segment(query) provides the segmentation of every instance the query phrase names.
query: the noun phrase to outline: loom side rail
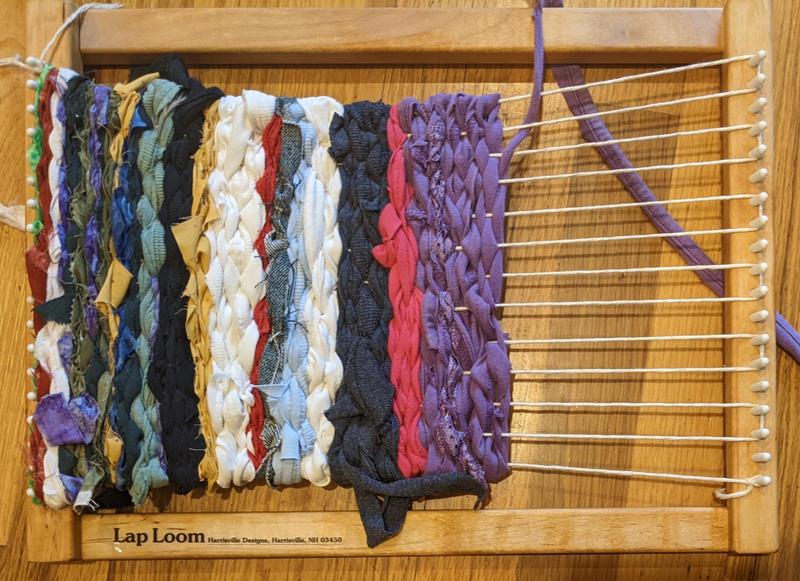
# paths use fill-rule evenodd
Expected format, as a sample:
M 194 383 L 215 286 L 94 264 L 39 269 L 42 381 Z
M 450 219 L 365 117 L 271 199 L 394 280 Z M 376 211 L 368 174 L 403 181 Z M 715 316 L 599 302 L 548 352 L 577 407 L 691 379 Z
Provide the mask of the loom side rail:
M 29 560 L 66 561 L 80 558 L 78 518 L 72 510 L 53 510 L 27 502 L 25 508 L 26 543 Z M 65 20 L 72 8 L 60 0 L 27 0 L 27 34 L 26 43 L 29 54 L 39 55 L 48 42 L 54 31 L 58 29 Z M 78 30 L 72 29 L 66 31 L 56 46 L 51 59 L 52 64 L 71 68 L 80 71 L 82 67 L 78 47 Z M 26 185 L 25 198 L 35 197 L 36 193 L 33 185 Z M 26 224 L 34 220 L 34 210 L 26 206 Z M 34 117 L 21 112 L 25 117 L 27 127 L 33 127 Z M 32 413 L 36 407 L 29 401 L 25 416 Z M 25 357 L 24 347 L 20 345 L 20 357 Z
M 767 152 L 760 165 L 769 171 L 765 180 L 755 183 L 750 179 L 753 168 L 727 166 L 722 172 L 724 192 L 767 192 L 769 196 L 762 210 L 769 220 L 763 232 L 757 236 L 771 241 L 758 259 L 770 265 L 757 284 L 753 276 L 745 273 L 725 273 L 726 294 L 731 297 L 760 283 L 771 289 L 758 307 L 729 303 L 724 305 L 723 318 L 726 333 L 745 328 L 769 334 L 770 340 L 763 348 L 763 355 L 771 362 L 757 377 L 750 374 L 735 377 L 725 376 L 725 401 L 730 402 L 753 401 L 776 411 L 776 361 L 773 239 L 771 232 L 772 184 L 776 182 L 771 179 L 773 148 L 773 100 L 769 101 L 761 115 L 768 128 L 763 137 Z M 763 553 L 776 551 L 778 547 L 778 499 L 775 418 L 774 411 L 768 417 L 769 436 L 761 440 L 740 446 L 726 445 L 725 466 L 727 476 L 751 477 L 757 474 L 772 478 L 772 485 L 754 488 L 747 496 L 729 501 L 731 551 L 738 553 Z M 726 57 L 765 49 L 771 55 L 771 0 L 728 0 L 724 20 Z M 746 256 L 751 260 L 754 255 L 748 248 L 756 236 L 729 236 L 723 242 L 723 261 L 732 261 Z M 740 95 L 725 102 L 723 108 L 723 123 L 732 119 L 756 119 L 747 111 L 753 99 Z M 725 433 L 748 433 L 755 428 L 753 417 L 733 408 L 726 411 Z M 756 217 L 752 207 L 726 205 L 723 209 L 723 227 Z M 752 76 L 753 71 L 741 66 L 724 67 L 722 81 L 725 88 L 739 86 Z M 727 135 L 723 140 L 724 156 L 733 156 L 756 144 L 751 137 Z M 727 342 L 724 347 L 724 361 L 726 365 L 734 365 L 733 361 L 759 356 L 752 348 Z M 762 65 L 766 78 L 762 91 L 772 99 L 772 58 L 767 58 Z M 770 315 L 764 322 L 754 323 L 750 318 L 754 309 L 765 309 Z M 756 380 L 768 381 L 767 391 L 757 392 L 753 386 Z M 771 459 L 763 464 L 754 461 L 754 454 L 769 454 Z
M 728 550 L 727 509 L 706 507 L 659 508 L 617 509 L 422 510 L 410 512 L 402 534 L 373 549 L 368 548 L 358 512 L 203 513 L 115 514 L 80 517 L 80 555 L 82 559 L 230 558 L 329 556 L 458 555 L 474 554 L 644 552 L 723 552 Z
M 395 8 L 325 9 L 317 8 L 206 8 L 198 9 L 130 9 L 90 12 L 84 16 L 80 36 L 81 54 L 88 65 L 124 65 L 149 63 L 156 54 L 180 53 L 188 64 L 199 65 L 374 65 L 378 64 L 495 65 L 531 64 L 533 29 L 529 9 L 495 8 L 483 9 Z M 721 33 L 722 9 L 636 9 L 566 8 L 544 10 L 545 47 L 548 63 L 601 64 L 658 64 L 691 62 L 714 59 L 723 53 Z

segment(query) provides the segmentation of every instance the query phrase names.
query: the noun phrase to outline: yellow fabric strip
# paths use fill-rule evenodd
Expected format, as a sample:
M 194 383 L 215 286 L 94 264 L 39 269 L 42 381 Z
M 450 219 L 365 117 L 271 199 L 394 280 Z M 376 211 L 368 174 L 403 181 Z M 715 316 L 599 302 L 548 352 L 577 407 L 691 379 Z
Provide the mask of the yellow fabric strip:
M 206 480 L 210 485 L 216 481 L 218 472 L 215 449 L 216 436 L 212 425 L 206 397 L 206 388 L 210 381 L 212 370 L 208 320 L 212 301 L 206 282 L 210 259 L 210 242 L 203 234 L 209 224 L 219 217 L 207 187 L 208 178 L 215 164 L 214 130 L 218 121 L 218 102 L 214 102 L 206 111 L 201 145 L 194 157 L 192 217 L 184 222 L 171 227 L 189 272 L 189 278 L 184 294 L 187 298 L 186 331 L 195 364 L 194 388 L 198 399 L 198 408 L 202 434 L 206 444 L 205 454 L 198 467 L 198 473 L 201 480 Z

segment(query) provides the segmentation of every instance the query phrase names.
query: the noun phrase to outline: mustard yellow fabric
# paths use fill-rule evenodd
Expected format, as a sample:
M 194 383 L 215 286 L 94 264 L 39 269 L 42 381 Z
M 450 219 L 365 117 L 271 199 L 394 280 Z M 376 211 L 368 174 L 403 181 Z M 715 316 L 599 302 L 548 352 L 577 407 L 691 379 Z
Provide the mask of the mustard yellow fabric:
M 206 389 L 212 373 L 209 327 L 209 316 L 212 300 L 205 281 L 210 259 L 210 242 L 202 233 L 219 217 L 207 187 L 208 178 L 215 164 L 214 130 L 219 118 L 217 101 L 206 110 L 201 147 L 194 156 L 192 217 L 183 222 L 175 225 L 171 228 L 190 275 L 184 293 L 187 299 L 186 331 L 195 364 L 194 386 L 198 401 L 201 432 L 206 443 L 205 454 L 198 467 L 199 477 L 210 484 L 216 482 L 218 471 L 215 450 L 216 436 L 213 429 L 206 399 Z
M 124 142 L 129 135 L 131 122 L 140 98 L 139 91 L 151 82 L 159 77 L 159 73 L 152 73 L 138 78 L 126 84 L 119 83 L 114 86 L 114 92 L 121 98 L 118 110 L 121 125 L 120 130 L 114 138 L 109 148 L 109 154 L 116 164 L 122 157 Z M 117 171 L 114 178 L 114 186 L 119 186 L 119 172 Z

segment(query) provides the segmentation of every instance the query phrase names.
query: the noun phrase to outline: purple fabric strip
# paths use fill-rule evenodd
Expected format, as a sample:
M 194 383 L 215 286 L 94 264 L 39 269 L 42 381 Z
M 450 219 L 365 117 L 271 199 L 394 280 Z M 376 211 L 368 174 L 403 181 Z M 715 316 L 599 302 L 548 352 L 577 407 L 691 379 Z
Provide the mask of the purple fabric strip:
M 34 413 L 34 421 L 45 439 L 51 446 L 89 444 L 94 438 L 99 411 L 96 401 L 88 394 L 83 394 L 69 400 L 61 393 L 47 395 L 41 399 Z
M 714 265 L 715 263 L 690 236 L 684 236 L 665 239 L 689 265 Z M 777 344 L 797 362 L 800 363 L 800 334 L 777 312 L 776 317 Z M 662 233 L 675 233 L 684 231 L 667 209 L 659 205 L 641 207 L 641 209 L 655 227 Z M 657 201 L 656 197 L 638 173 L 626 173 L 615 176 L 637 202 Z M 563 95 L 573 115 L 578 116 L 598 112 L 589 90 L 583 89 L 564 93 Z M 612 140 L 613 137 L 602 119 L 598 117 L 578 121 L 584 139 L 591 142 Z M 576 65 L 556 65 L 551 68 L 558 85 L 562 87 L 581 85 L 585 83 L 581 68 Z M 632 164 L 619 145 L 615 144 L 596 148 L 604 162 L 612 169 L 633 168 Z M 708 270 L 694 271 L 700 279 L 718 296 L 725 296 L 723 271 Z M 543 0 L 546 7 L 563 7 L 563 0 Z
M 528 110 L 522 124 L 530 124 L 539 120 L 541 113 L 541 95 L 544 73 L 544 41 L 542 19 L 542 7 L 539 0 L 535 0 L 532 10 L 532 17 L 534 25 L 533 82 L 533 87 Z M 518 146 L 531 132 L 530 127 L 518 131 L 508 143 L 502 153 L 500 165 L 500 175 L 504 178 L 508 177 L 508 173 L 511 157 Z M 503 185 L 502 189 L 504 198 L 507 186 Z M 502 215 L 497 217 L 502 220 Z
M 87 268 L 87 301 L 85 312 L 88 333 L 93 341 L 97 340 L 99 329 L 99 312 L 95 304 L 99 289 L 98 275 L 101 261 L 100 236 L 102 208 L 102 185 L 103 155 L 102 140 L 99 129 L 107 124 L 107 113 L 110 87 L 102 85 L 95 85 L 93 89 L 93 97 L 89 112 L 90 130 L 88 138 L 88 151 L 90 159 L 89 185 L 95 196 L 92 213 L 86 224 L 84 242 L 84 249 Z
M 60 281 L 64 281 L 69 264 L 69 256 L 67 250 L 67 232 L 69 228 L 69 195 L 67 184 L 66 156 L 63 156 L 59 167 L 58 188 L 58 192 L 52 192 L 52 195 L 58 197 L 58 205 L 61 219 L 56 226 L 61 248 L 61 253 L 59 258 L 58 275 Z M 62 94 L 58 102 L 57 113 L 57 117 L 63 129 L 66 127 L 66 110 L 65 101 Z M 66 139 L 66 132 L 63 138 Z
M 457 313 L 469 331 L 465 338 L 469 343 L 463 354 L 456 353 L 464 368 L 470 370 L 467 385 L 471 403 L 467 435 L 473 455 L 480 461 L 489 482 L 499 481 L 509 473 L 509 440 L 501 435 L 509 431 L 509 411 L 511 383 L 511 366 L 504 334 L 495 315 L 495 304 L 501 301 L 503 274 L 503 254 L 497 243 L 504 238 L 505 189 L 500 187 L 500 160 L 490 155 L 502 152 L 503 130 L 499 115 L 499 94 L 476 97 L 458 94 L 455 98 L 455 131 L 448 131 L 454 145 L 455 170 L 447 188 L 448 196 L 447 218 L 454 242 L 463 248 L 448 265 L 447 272 L 456 303 L 466 306 L 468 310 Z
M 511 155 L 531 130 L 519 131 L 503 150 L 503 133 L 499 113 L 499 95 L 480 96 L 439 94 L 422 103 L 407 99 L 397 106 L 401 125 L 410 136 L 405 145 L 408 179 L 416 194 L 406 214 L 420 244 L 416 286 L 423 292 L 420 384 L 423 391 L 423 414 L 419 434 L 428 451 L 427 474 L 440 474 L 460 469 L 483 483 L 499 480 L 509 473 L 509 442 L 501 434 L 509 430 L 510 362 L 504 334 L 493 311 L 503 292 L 503 254 L 498 244 L 504 241 L 504 216 L 507 190 L 499 181 L 508 174 Z M 535 35 L 534 93 L 525 120 L 531 122 L 539 118 L 544 61 L 541 9 L 537 1 L 533 11 Z M 466 311 L 455 312 L 455 306 L 468 306 Z M 490 156 L 501 152 L 500 159 Z
M 454 328 L 454 323 L 459 322 L 452 297 L 448 289 L 447 262 L 456 253 L 445 218 L 446 204 L 446 180 L 442 169 L 452 165 L 452 150 L 446 147 L 447 95 L 438 95 L 421 104 L 409 97 L 398 105 L 402 129 L 410 134 L 404 146 L 407 158 L 408 182 L 413 186 L 414 194 L 407 211 L 408 220 L 418 240 L 419 258 L 417 269 L 417 286 L 423 292 L 420 381 L 423 394 L 423 413 L 420 424 L 420 438 L 428 450 L 427 474 L 442 474 L 458 470 L 467 473 L 480 482 L 485 482 L 485 472 L 471 453 L 465 434 L 469 411 L 469 403 L 465 377 L 453 345 L 453 337 L 458 342 L 463 330 Z

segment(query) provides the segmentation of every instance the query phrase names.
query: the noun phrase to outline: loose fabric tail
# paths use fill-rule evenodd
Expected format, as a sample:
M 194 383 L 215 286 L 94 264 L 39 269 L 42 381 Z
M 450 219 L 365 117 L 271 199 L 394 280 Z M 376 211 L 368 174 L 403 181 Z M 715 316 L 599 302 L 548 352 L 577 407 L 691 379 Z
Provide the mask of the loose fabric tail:
M 716 264 L 689 235 L 665 239 L 688 264 L 700 266 Z M 787 354 L 800 364 L 800 334 L 777 312 L 776 317 L 777 343 Z M 682 228 L 666 208 L 657 204 L 640 208 L 659 232 L 666 233 L 684 232 Z M 638 203 L 658 200 L 639 173 L 620 173 L 615 176 Z M 588 89 L 565 92 L 564 97 L 573 115 L 578 116 L 597 113 L 598 109 Z M 578 120 L 584 140 L 588 142 L 610 141 L 614 138 L 601 117 Z M 551 68 L 559 87 L 583 85 L 585 81 L 579 65 L 556 65 Z M 610 169 L 629 169 L 633 166 L 619 145 L 613 144 L 596 148 L 599 154 Z M 720 297 L 725 295 L 723 272 L 718 270 L 697 270 L 696 274 L 710 290 Z M 563 7 L 563 0 L 542 0 L 545 7 Z M 540 108 L 533 98 L 528 115 L 525 120 L 526 124 L 535 121 L 531 117 L 531 110 Z M 524 131 L 520 131 L 509 144 L 509 149 L 515 141 Z M 541 7 L 534 8 L 534 15 L 541 14 Z M 536 92 L 536 71 L 534 77 L 534 96 Z M 537 46 L 540 39 L 537 32 Z M 540 60 L 537 50 L 536 59 Z
M 544 42 L 542 18 L 542 7 L 539 0 L 535 0 L 532 10 L 532 17 L 534 26 L 533 85 L 529 106 L 523 124 L 527 125 L 539 121 L 541 114 L 541 96 L 543 84 L 544 68 Z M 531 133 L 531 127 L 526 127 L 517 132 L 507 144 L 502 153 L 499 171 L 501 176 L 506 177 L 512 155 L 521 142 Z

